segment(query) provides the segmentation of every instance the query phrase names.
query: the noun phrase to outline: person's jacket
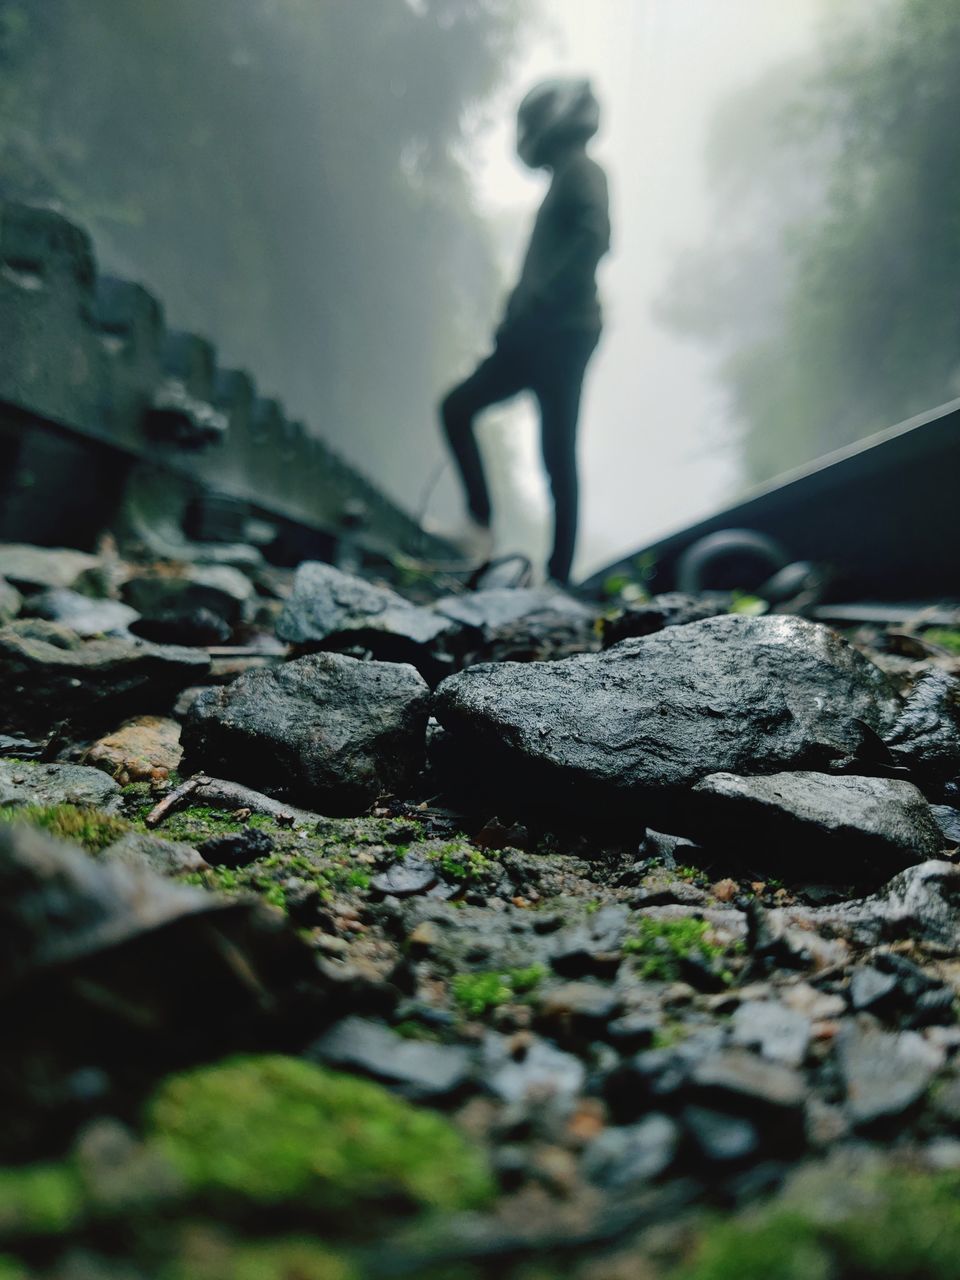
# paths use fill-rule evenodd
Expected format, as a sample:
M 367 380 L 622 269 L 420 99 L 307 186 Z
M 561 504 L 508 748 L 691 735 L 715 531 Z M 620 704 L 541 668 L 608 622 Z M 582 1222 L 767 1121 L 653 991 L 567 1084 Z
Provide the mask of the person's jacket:
M 518 284 L 510 295 L 497 336 L 499 343 L 569 329 L 599 332 L 602 318 L 596 283 L 597 264 L 610 247 L 610 232 L 607 179 L 603 171 L 582 149 L 574 148 L 561 159 L 554 171 L 551 185 L 536 218 Z

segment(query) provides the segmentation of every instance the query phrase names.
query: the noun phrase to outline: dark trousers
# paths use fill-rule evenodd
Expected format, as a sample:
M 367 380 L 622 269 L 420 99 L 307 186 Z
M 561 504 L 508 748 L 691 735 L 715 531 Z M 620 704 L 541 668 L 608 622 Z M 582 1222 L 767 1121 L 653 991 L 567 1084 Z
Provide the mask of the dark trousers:
M 499 341 L 493 353 L 479 365 L 473 374 L 447 394 L 441 405 L 441 417 L 449 445 L 458 467 L 470 513 L 481 525 L 489 525 L 491 516 L 490 498 L 474 431 L 474 420 L 481 411 L 527 390 L 534 392 L 540 408 L 542 455 L 553 499 L 555 518 L 554 544 L 548 567 L 550 577 L 561 584 L 568 581 L 575 547 L 578 517 L 578 486 L 576 452 L 576 436 L 583 377 L 599 336 L 596 332 L 572 330 L 539 335 L 526 341 Z

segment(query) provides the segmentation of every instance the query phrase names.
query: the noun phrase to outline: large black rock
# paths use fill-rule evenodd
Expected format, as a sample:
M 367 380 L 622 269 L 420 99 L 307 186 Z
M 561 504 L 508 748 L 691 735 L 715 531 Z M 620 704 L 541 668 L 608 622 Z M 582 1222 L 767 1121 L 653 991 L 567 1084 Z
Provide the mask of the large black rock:
M 201 680 L 211 667 L 207 654 L 171 646 L 163 648 L 119 638 L 105 638 L 83 642 L 72 632 L 52 623 L 36 620 L 19 620 L 0 629 L 0 732 L 46 734 L 57 723 L 68 720 L 74 728 L 92 729 L 115 724 L 126 715 L 166 710 L 182 689 Z
M 438 678 L 453 668 L 449 662 L 443 666 L 443 640 L 459 632 L 459 624 L 426 608 L 413 605 L 394 592 L 320 562 L 304 562 L 296 571 L 292 594 L 286 602 L 276 628 L 279 638 L 303 650 L 335 650 L 353 646 L 367 650 L 377 660 L 412 663 L 430 678 Z
M 269 794 L 299 802 L 319 812 L 331 815 L 361 814 L 379 795 L 404 789 L 417 774 L 423 759 L 429 688 L 413 668 L 404 664 L 365 662 L 340 654 L 324 653 L 306 656 L 276 668 L 249 671 L 227 686 L 206 689 L 196 698 L 187 715 L 182 737 L 185 770 L 197 769 L 252 785 Z
M 908 767 L 921 783 L 935 787 L 960 776 L 960 681 L 944 672 L 936 669 L 923 673 L 910 693 L 897 723 L 885 737 L 885 741 L 895 759 Z
M 553 660 L 600 647 L 595 627 L 598 612 L 556 587 L 494 588 L 441 598 L 432 606 L 436 612 L 458 624 L 462 630 L 453 643 L 459 667 L 482 662 Z
M 833 878 L 888 877 L 900 869 L 940 854 L 946 843 L 926 799 L 912 783 L 897 779 L 829 775 L 806 770 L 746 778 L 728 773 L 713 774 L 695 786 L 691 795 L 691 826 L 707 843 L 734 843 L 743 853 L 762 853 L 766 861 L 780 866 L 786 861 L 800 872 L 821 871 Z
M 750 774 L 823 767 L 833 759 L 856 753 L 867 736 L 891 727 L 902 705 L 885 675 L 832 631 L 797 617 L 749 617 L 736 615 L 714 618 L 625 641 L 600 654 L 584 654 L 556 662 L 475 666 L 445 680 L 436 691 L 434 713 L 447 731 L 441 751 L 453 776 L 469 776 L 475 788 L 481 779 L 511 793 L 515 802 L 560 809 L 585 817 L 630 817 L 676 808 L 690 786 L 714 771 Z

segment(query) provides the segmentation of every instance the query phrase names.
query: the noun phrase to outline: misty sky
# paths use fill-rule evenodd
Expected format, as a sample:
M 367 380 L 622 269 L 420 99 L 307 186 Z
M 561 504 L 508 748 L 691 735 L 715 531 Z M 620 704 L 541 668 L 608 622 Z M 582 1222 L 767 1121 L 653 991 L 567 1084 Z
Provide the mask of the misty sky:
M 609 170 L 615 250 L 600 270 L 608 326 L 604 342 L 588 373 L 580 439 L 583 511 L 575 577 L 720 505 L 736 492 L 738 482 L 721 395 L 707 353 L 659 324 L 650 312 L 679 253 L 705 235 L 711 210 L 704 174 L 704 148 L 715 107 L 727 94 L 756 80 L 765 70 L 804 51 L 814 37 L 821 0 L 543 0 L 554 32 L 531 47 L 503 101 L 503 121 L 481 137 L 477 197 L 507 232 L 503 238 L 510 276 L 547 180 L 524 170 L 513 156 L 513 107 L 530 82 L 563 71 L 590 74 L 606 111 L 594 153 Z M 522 405 L 488 429 L 511 432 L 528 504 L 544 506 L 536 458 L 532 409 Z

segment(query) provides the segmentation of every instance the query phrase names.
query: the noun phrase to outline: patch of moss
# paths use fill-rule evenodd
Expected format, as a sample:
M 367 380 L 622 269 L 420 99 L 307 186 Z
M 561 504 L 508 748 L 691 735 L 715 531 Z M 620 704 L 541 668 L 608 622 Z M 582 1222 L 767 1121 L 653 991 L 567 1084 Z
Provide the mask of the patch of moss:
M 653 980 L 674 981 L 680 976 L 680 963 L 685 957 L 696 956 L 714 966 L 725 954 L 724 947 L 713 941 L 709 924 L 705 921 L 690 917 L 673 920 L 661 920 L 645 917 L 639 920 L 637 934 L 627 939 L 623 944 L 624 954 L 638 956 L 638 972 L 640 977 Z
M 444 878 L 458 883 L 469 884 L 480 882 L 487 877 L 496 864 L 493 860 L 464 840 L 455 840 L 428 852 L 426 857 L 435 864 Z
M 711 1224 L 700 1237 L 691 1260 L 673 1273 L 672 1280 L 861 1280 L 956 1280 L 960 1273 L 960 1173 L 932 1174 L 900 1169 L 844 1177 L 842 1188 L 825 1198 L 825 1211 L 806 1210 L 798 1197 L 776 1202 L 762 1212 Z
M 944 627 L 930 628 L 923 632 L 923 639 L 948 651 L 955 654 L 960 654 L 960 629 Z
M 538 965 L 501 972 L 493 971 L 471 974 L 459 974 L 452 980 L 451 989 L 455 1001 L 468 1016 L 480 1017 L 491 1009 L 506 1003 L 532 991 L 546 975 L 545 967 Z
M 131 824 L 123 819 L 107 815 L 98 809 L 67 804 L 50 806 L 0 807 L 0 821 L 25 823 L 39 828 L 56 838 L 79 845 L 91 853 L 99 853 L 131 830 Z
M 770 606 L 767 601 L 754 595 L 736 590 L 732 594 L 731 602 L 728 609 L 728 613 L 752 616 L 759 616 L 768 613 Z
M 66 1162 L 27 1165 L 22 1167 L 0 1168 L 0 1237 L 32 1235 L 58 1235 L 67 1232 L 79 1223 L 85 1213 L 85 1196 L 79 1176 L 73 1166 Z
M 693 1263 L 677 1273 L 676 1280 L 834 1280 L 835 1275 L 827 1253 L 818 1242 L 808 1223 L 797 1215 L 782 1214 L 748 1228 L 738 1223 L 719 1223 L 709 1231 L 700 1243 Z
M 654 1031 L 652 1047 L 656 1049 L 669 1049 L 686 1039 L 690 1032 L 681 1022 L 669 1022 Z
M 479 1157 L 443 1118 L 397 1099 L 377 1085 L 330 1072 L 300 1059 L 269 1055 L 236 1058 L 212 1067 L 204 1067 L 167 1079 L 149 1106 L 148 1119 L 152 1137 L 194 1191 L 218 1206 L 242 1212 L 245 1204 L 281 1206 L 343 1220 L 360 1220 L 373 1209 L 392 1211 L 418 1209 L 449 1211 L 482 1205 L 493 1195 L 490 1177 Z
M 333 1252 L 320 1241 L 308 1238 L 283 1238 L 275 1240 L 234 1242 L 205 1232 L 195 1234 L 180 1257 L 163 1272 L 163 1280 L 356 1280 L 357 1272 L 347 1260 Z

